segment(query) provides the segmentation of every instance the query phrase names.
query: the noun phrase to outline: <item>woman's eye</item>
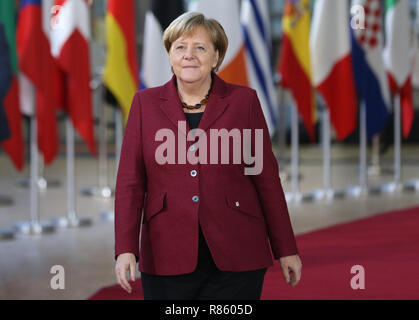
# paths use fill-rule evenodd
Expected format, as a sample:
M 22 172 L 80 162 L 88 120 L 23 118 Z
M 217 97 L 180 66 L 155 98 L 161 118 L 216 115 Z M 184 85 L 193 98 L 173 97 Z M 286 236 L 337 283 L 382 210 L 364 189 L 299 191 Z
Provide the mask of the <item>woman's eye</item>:
M 178 45 L 176 49 L 183 49 L 185 47 L 183 45 L 179 45 L 179 47 Z
M 201 50 L 205 50 L 205 48 L 201 46 L 198 46 L 198 49 Z

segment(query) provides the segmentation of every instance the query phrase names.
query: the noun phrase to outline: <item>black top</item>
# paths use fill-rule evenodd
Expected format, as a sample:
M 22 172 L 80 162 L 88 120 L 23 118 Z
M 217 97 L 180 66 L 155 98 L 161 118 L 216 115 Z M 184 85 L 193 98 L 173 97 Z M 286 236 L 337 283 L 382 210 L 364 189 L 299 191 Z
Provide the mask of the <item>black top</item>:
M 185 116 L 188 122 L 190 129 L 194 129 L 198 127 L 200 121 L 204 112 L 199 112 L 197 113 L 185 113 Z

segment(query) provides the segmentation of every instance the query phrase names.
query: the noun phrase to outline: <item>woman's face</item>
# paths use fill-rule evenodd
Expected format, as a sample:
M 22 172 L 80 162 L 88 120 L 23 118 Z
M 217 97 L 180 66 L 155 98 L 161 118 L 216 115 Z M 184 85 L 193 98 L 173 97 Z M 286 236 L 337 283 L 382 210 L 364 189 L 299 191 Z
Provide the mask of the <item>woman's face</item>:
M 182 36 L 172 43 L 169 53 L 170 63 L 177 78 L 182 81 L 189 83 L 191 83 L 203 80 L 210 75 L 211 70 L 217 65 L 218 59 L 218 51 L 215 51 L 213 43 L 212 43 L 208 34 L 204 27 L 198 26 L 190 36 Z

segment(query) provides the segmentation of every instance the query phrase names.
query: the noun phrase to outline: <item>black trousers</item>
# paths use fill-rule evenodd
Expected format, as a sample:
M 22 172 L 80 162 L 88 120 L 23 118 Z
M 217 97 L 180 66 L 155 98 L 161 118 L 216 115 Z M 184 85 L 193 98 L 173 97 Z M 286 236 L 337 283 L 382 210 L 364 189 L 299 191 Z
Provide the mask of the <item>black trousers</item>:
M 141 278 L 144 295 L 145 300 L 223 300 L 259 300 L 261 295 L 264 278 L 267 268 L 241 272 L 222 271 L 218 269 L 213 260 L 200 227 L 199 228 L 199 240 L 198 261 L 197 268 L 192 273 L 170 276 L 163 276 L 141 273 Z

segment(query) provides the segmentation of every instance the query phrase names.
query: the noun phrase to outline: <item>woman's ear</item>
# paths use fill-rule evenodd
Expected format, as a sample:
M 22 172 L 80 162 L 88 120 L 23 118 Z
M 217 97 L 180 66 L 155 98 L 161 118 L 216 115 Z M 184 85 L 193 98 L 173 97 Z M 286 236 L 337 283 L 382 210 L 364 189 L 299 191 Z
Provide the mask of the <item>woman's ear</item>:
M 215 69 L 218 63 L 219 57 L 219 52 L 220 51 L 216 50 L 215 55 L 215 62 L 214 62 L 212 67 L 214 68 L 212 69 Z

